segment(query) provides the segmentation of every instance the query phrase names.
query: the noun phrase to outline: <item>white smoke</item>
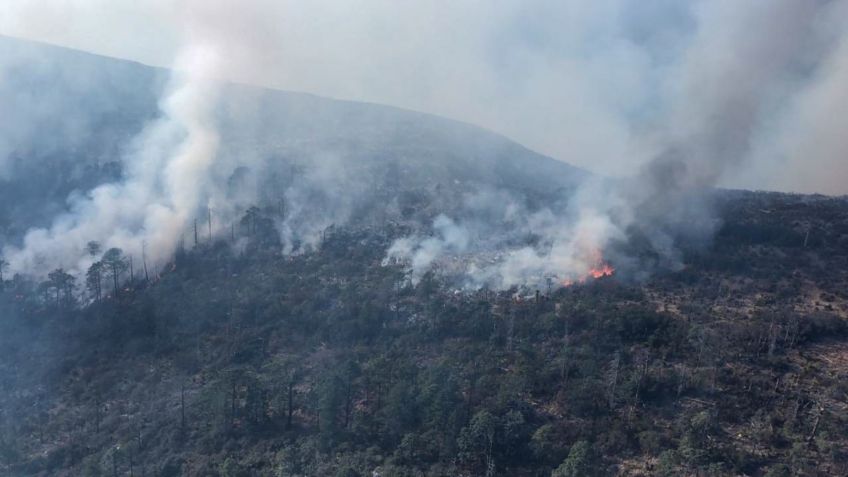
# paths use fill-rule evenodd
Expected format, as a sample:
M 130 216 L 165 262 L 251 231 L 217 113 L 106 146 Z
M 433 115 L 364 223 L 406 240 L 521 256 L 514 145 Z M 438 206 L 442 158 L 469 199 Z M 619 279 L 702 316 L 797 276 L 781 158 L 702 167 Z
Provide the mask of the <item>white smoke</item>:
M 24 238 L 22 247 L 7 246 L 2 250 L 11 271 L 44 275 L 49 269 L 61 267 L 76 273 L 84 273 L 92 260 L 84 248 L 89 241 L 97 241 L 106 249 L 117 246 L 130 255 L 140 258 L 146 243 L 146 256 L 153 263 L 162 263 L 171 257 L 189 223 L 204 204 L 200 202 L 208 195 L 208 176 L 218 150 L 219 142 L 214 116 L 220 85 L 213 79 L 219 76 L 220 62 L 214 44 L 205 43 L 202 38 L 191 37 L 175 61 L 172 80 L 160 104 L 161 117 L 150 125 L 135 139 L 124 161 L 126 170 L 122 181 L 99 186 L 83 197 L 71 197 L 70 212 L 57 217 L 49 228 L 30 230 Z
M 848 149 L 848 135 L 844 134 L 845 125 L 842 112 L 848 108 L 848 39 L 848 1 L 826 2 L 820 9 L 814 23 L 815 30 L 814 41 L 807 41 L 805 46 L 808 54 L 812 54 L 817 61 L 808 60 L 803 64 L 801 78 L 795 84 L 795 94 L 788 99 L 786 107 L 769 125 L 773 133 L 756 142 L 753 156 L 746 173 L 766 178 L 768 183 L 781 190 L 812 191 L 829 194 L 845 194 L 848 181 L 848 161 L 845 156 Z
M 591 205 L 602 203 L 592 195 L 605 189 L 598 181 L 587 181 L 572 198 L 564 209 L 545 207 L 534 209 L 522 198 L 507 193 L 486 188 L 466 195 L 457 221 L 441 214 L 433 221 L 431 233 L 412 235 L 395 240 L 388 250 L 383 265 L 399 263 L 407 267 L 412 284 L 416 283 L 431 269 L 452 277 L 466 289 L 482 288 L 507 289 L 516 286 L 538 287 L 582 280 L 606 264 L 602 254 L 611 241 L 625 239 L 624 228 L 610 219 L 622 206 L 614 196 L 605 196 L 603 202 L 608 208 L 601 210 Z
M 466 228 L 457 224 L 447 216 L 439 214 L 433 222 L 434 235 L 429 237 L 409 237 L 396 240 L 388 249 L 386 258 L 383 263 L 385 265 L 393 261 L 409 262 L 412 283 L 417 283 L 436 260 L 446 255 L 455 255 L 464 253 L 469 245 L 469 233 Z
M 694 26 L 692 35 L 661 69 L 654 113 L 643 116 L 646 141 L 653 144 L 654 158 L 644 162 L 640 173 L 614 185 L 595 182 L 585 185 L 572 200 L 572 214 L 558 215 L 552 226 L 537 227 L 534 232 L 544 238 L 534 245 L 510 249 L 487 265 L 470 264 L 465 271 L 471 284 L 507 288 L 515 285 L 540 283 L 547 277 L 572 277 L 584 274 L 593 266 L 595 254 L 604 251 L 611 241 L 622 239 L 632 231 L 640 232 L 667 266 L 680 266 L 675 233 L 690 238 L 708 236 L 718 224 L 705 197 L 714 186 L 727 182 L 736 183 L 739 176 L 767 170 L 789 188 L 801 178 L 823 190 L 843 191 L 848 175 L 845 135 L 838 133 L 843 124 L 836 111 L 846 105 L 845 82 L 848 60 L 848 2 L 824 2 L 801 0 L 754 0 L 742 3 L 730 0 L 693 3 L 691 15 Z M 775 157 L 792 167 L 797 176 L 787 174 Z M 434 257 L 425 263 L 428 268 L 440 263 Z M 825 163 L 824 167 L 810 167 L 810 162 Z M 425 271 L 412 268 L 418 277 Z M 632 158 L 618 158 L 623 165 Z
M 718 177 L 723 185 L 845 194 L 846 171 L 827 148 L 816 147 L 820 135 L 834 124 L 825 113 L 800 121 L 795 111 L 816 108 L 802 105 L 820 85 L 837 84 L 838 64 L 845 52 L 834 46 L 845 40 L 848 22 L 847 0 L 691 0 L 632 0 L 488 2 L 473 0 L 404 3 L 376 0 L 349 5 L 332 0 L 244 0 L 176 1 L 154 0 L 5 0 L 0 7 L 0 33 L 49 41 L 167 66 L 187 21 L 179 10 L 189 4 L 197 22 L 207 25 L 227 48 L 248 46 L 225 56 L 229 65 L 222 73 L 229 80 L 327 96 L 395 105 L 460 119 L 495 130 L 538 151 L 600 173 L 625 175 L 635 173 L 671 142 L 703 153 L 694 168 L 713 160 L 733 162 L 732 168 Z M 731 160 L 728 145 L 744 152 L 744 160 Z M 738 107 L 738 113 L 726 116 L 727 106 Z M 717 159 L 710 154 L 715 151 L 728 157 Z M 787 132 L 799 138 L 784 141 Z
M 471 0 L 451 8 L 425 2 L 414 7 L 380 0 L 356 9 L 332 2 L 190 1 L 175 7 L 155 2 L 162 24 L 185 35 L 171 84 L 161 104 L 162 116 L 137 137 L 124 160 L 124 179 L 70 200 L 70 212 L 57 218 L 49 228 L 30 230 L 21 246 L 3 248 L 13 270 L 41 273 L 56 265 L 82 272 L 90 260 L 82 248 L 92 239 L 137 255 L 145 242 L 152 260 L 167 261 L 191 221 L 207 208 L 215 209 L 220 224 L 235 217 L 241 206 L 256 197 L 250 186 L 235 203 L 223 184 L 236 165 L 250 165 L 254 185 L 264 164 L 247 149 L 222 154 L 215 115 L 220 86 L 209 78 L 226 78 L 428 110 L 491 127 L 568 161 L 614 173 L 639 172 L 625 182 L 587 184 L 563 207 L 532 207 L 497 190 L 468 198 L 462 213 L 437 219 L 429 234 L 417 234 L 395 243 L 387 257 L 410 261 L 415 278 L 452 257 L 492 253 L 463 267 L 469 284 L 505 287 L 552 277 L 579 277 L 595 264 L 597 253 L 636 230 L 671 264 L 679 260 L 671 230 L 696 229 L 704 236 L 716 225 L 700 195 L 717 185 L 739 183 L 844 192 L 848 180 L 839 108 L 847 104 L 843 86 L 848 68 L 848 0 L 655 1 L 634 3 L 623 0 L 547 2 L 493 6 Z M 285 253 L 316 247 L 326 227 L 352 220 L 354 200 L 369 185 L 345 178 L 339 156 L 314 154 L 307 173 L 283 193 L 289 207 L 279 226 Z M 14 0 L 0 9 L 0 28 L 34 25 L 41 34 L 66 21 L 58 15 L 39 16 L 40 8 Z

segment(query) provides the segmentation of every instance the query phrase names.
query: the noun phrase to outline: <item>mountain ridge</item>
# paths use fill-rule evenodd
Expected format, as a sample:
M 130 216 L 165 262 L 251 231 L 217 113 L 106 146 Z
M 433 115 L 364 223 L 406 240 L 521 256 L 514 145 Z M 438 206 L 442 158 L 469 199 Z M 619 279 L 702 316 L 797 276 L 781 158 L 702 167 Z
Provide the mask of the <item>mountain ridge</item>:
M 388 166 L 407 170 L 405 187 L 413 188 L 436 184 L 450 185 L 456 180 L 542 194 L 555 201 L 556 190 L 573 188 L 589 174 L 583 170 L 535 152 L 499 134 L 468 123 L 387 105 L 326 98 L 308 93 L 290 92 L 237 84 L 223 84 L 216 112 L 216 126 L 221 137 L 218 177 L 228 181 L 239 167 L 240 156 L 253 155 L 247 166 L 260 176 L 259 167 L 279 175 L 295 163 L 308 166 L 328 154 L 345 167 L 368 167 L 360 174 L 378 178 Z M 85 195 L 100 184 L 122 181 L 130 147 L 145 128 L 164 116 L 158 104 L 167 93 L 169 70 L 56 46 L 0 37 L 0 63 L 3 67 L 0 85 L 0 109 L 19 111 L 19 117 L 0 119 L 0 155 L 6 155 L 6 174 L 0 174 L 0 183 L 5 183 L 0 198 L 12 205 L 0 212 L 0 241 L 18 243 L 28 228 L 48 226 L 52 218 L 69 211 L 67 198 Z M 286 164 L 268 164 L 270 157 L 286 158 Z

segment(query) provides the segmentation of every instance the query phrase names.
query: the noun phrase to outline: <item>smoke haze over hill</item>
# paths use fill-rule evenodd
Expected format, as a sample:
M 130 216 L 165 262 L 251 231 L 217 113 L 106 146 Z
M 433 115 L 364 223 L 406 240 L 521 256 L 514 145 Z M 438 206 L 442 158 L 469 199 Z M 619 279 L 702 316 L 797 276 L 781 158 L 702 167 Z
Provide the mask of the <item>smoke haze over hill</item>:
M 7 242 L 3 251 L 13 271 L 42 273 L 58 265 L 80 272 L 91 263 L 83 248 L 90 239 L 165 263 L 196 220 L 214 211 L 217 236 L 262 194 L 257 185 L 275 169 L 269 159 L 297 150 L 295 165 L 308 169 L 301 178 L 279 186 L 288 211 L 275 225 L 289 254 L 301 243 L 317 244 L 322 229 L 354 218 L 357 204 L 373 201 L 371 180 L 390 168 L 388 160 L 365 172 L 355 166 L 363 158 L 345 147 L 344 138 L 358 135 L 363 156 L 398 158 L 398 131 L 392 121 L 377 123 L 366 113 L 355 115 L 356 127 L 336 110 L 320 120 L 335 133 L 316 138 L 313 130 L 263 117 L 261 90 L 226 85 L 222 79 L 414 108 L 472 122 L 504 133 L 561 160 L 599 172 L 623 176 L 618 182 L 592 178 L 575 190 L 573 178 L 540 205 L 505 186 L 504 176 L 472 178 L 485 187 L 463 192 L 444 218 L 426 216 L 422 232 L 396 243 L 389 255 L 429 267 L 432 254 L 481 252 L 460 236 L 526 237 L 495 244 L 508 253 L 490 265 L 470 265 L 470 283 L 508 287 L 549 276 L 582 276 L 612 241 L 642 235 L 665 264 L 676 262 L 675 237 L 683 231 L 693 237 L 708 237 L 715 225 L 705 194 L 716 185 L 741 185 L 844 194 L 846 145 L 832 114 L 848 104 L 842 88 L 848 39 L 848 1 L 802 1 L 610 2 L 533 2 L 519 6 L 464 1 L 448 6 L 425 2 L 408 9 L 391 2 L 372 1 L 362 8 L 341 7 L 333 2 L 127 2 L 120 11 L 114 2 L 7 2 L 1 9 L 0 33 L 42 39 L 170 66 L 170 80 L 159 71 L 145 93 L 159 97 L 157 110 L 122 133 L 129 136 L 109 149 L 122 165 L 120 178 L 77 191 L 47 226 L 30 229 L 24 240 Z M 27 144 L 43 136 L 53 117 L 64 118 L 53 140 L 60 151 L 99 130 L 104 105 L 73 109 L 74 90 L 56 101 L 38 103 L 39 84 L 22 81 L 19 66 L 40 59 L 40 51 L 9 47 L 2 60 L 7 106 L 24 112 L 4 130 L 0 139 L 0 171 L 8 180 L 26 157 Z M 467 145 L 461 140 L 452 144 L 459 162 L 481 163 L 513 146 Z M 164 32 L 154 41 L 140 45 L 118 30 L 129 20 L 139 23 L 129 34 Z M 103 86 L 72 66 L 61 73 L 82 89 Z M 480 220 L 479 194 L 487 195 L 488 221 Z M 426 121 L 411 127 L 413 137 L 427 129 Z M 101 38 L 112 38 L 111 47 L 97 46 Z M 307 111 L 291 110 L 292 117 L 308 117 Z M 101 13 L 114 21 L 90 21 Z
M 848 0 L 85 0 L 0 0 L 0 474 L 14 476 L 443 476 L 848 475 L 848 140 L 843 125 L 848 105 Z
M 213 43 L 227 66 L 217 73 L 231 80 L 333 97 L 382 103 L 439 114 L 487 127 L 558 159 L 605 174 L 632 174 L 663 150 L 669 142 L 694 139 L 699 142 L 748 143 L 743 154 L 745 165 L 719 175 L 724 184 L 752 188 L 843 194 L 846 173 L 838 151 L 844 149 L 827 118 L 845 104 L 837 86 L 845 60 L 846 2 L 793 0 L 736 2 L 650 0 L 636 3 L 620 0 L 551 2 L 539 0 L 519 4 L 464 1 L 447 6 L 436 2 L 418 2 L 413 6 L 376 0 L 355 6 L 340 6 L 335 2 L 191 2 L 11 1 L 0 7 L 0 34 L 33 38 L 170 67 L 190 37 Z M 747 110 L 730 117 L 721 109 L 732 103 Z M 739 135 L 733 140 L 715 130 L 724 124 Z M 721 149 L 728 157 L 741 155 L 738 149 Z

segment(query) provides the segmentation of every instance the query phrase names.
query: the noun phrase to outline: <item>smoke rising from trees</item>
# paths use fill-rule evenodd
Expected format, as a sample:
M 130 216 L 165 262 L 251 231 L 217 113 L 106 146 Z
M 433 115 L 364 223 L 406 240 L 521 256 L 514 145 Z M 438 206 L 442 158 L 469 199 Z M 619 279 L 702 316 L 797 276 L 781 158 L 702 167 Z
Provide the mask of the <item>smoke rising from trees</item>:
M 71 211 L 56 218 L 50 228 L 34 229 L 27 233 L 21 248 L 9 247 L 5 249 L 12 270 L 21 272 L 34 271 L 59 263 L 66 264 L 78 273 L 87 269 L 93 259 L 84 249 L 87 243 L 95 239 L 108 247 L 122 248 L 140 256 L 144 244 L 149 244 L 153 260 L 161 262 L 173 253 L 180 237 L 208 194 L 207 186 L 211 164 L 216 160 L 219 140 L 214 121 L 219 84 L 214 81 L 219 60 L 216 48 L 202 39 L 192 37 L 175 62 L 173 76 L 160 103 L 161 117 L 147 127 L 133 141 L 125 160 L 126 168 L 122 182 L 104 184 L 89 192 L 88 196 L 73 201 Z
M 253 151 L 222 153 L 220 110 L 228 109 L 231 119 L 253 118 L 247 127 L 262 128 L 249 100 L 237 105 L 222 96 L 222 79 L 402 106 L 445 115 L 492 128 L 564 161 L 624 177 L 611 181 L 593 179 L 563 199 L 568 206 L 528 206 L 522 198 L 493 196 L 502 212 L 519 210 L 510 233 L 479 219 L 480 207 L 471 204 L 435 220 L 433 236 L 423 232 L 394 243 L 388 257 L 410 259 L 418 277 L 442 255 L 476 250 L 482 236 L 518 237 L 492 244 L 505 251 L 487 264 L 472 264 L 466 275 L 471 285 L 511 286 L 548 275 L 581 275 L 590 267 L 595 251 L 638 231 L 668 263 L 676 262 L 675 231 L 696 226 L 696 234 L 707 235 L 715 226 L 705 192 L 720 184 L 844 194 L 848 168 L 842 156 L 847 148 L 833 113 L 848 106 L 844 85 L 848 36 L 848 2 L 795 0 L 653 2 L 534 2 L 511 5 L 472 1 L 450 5 L 425 2 L 412 7 L 377 0 L 357 9 L 332 2 L 256 2 L 147 2 L 127 9 L 168 34 L 143 47 L 117 31 L 126 19 L 99 2 L 10 2 L 0 9 L 0 32 L 58 41 L 74 46 L 93 45 L 81 32 L 54 28 L 58 22 L 83 25 L 102 12 L 117 21 L 91 27 L 98 34 L 118 39 L 107 53 L 167 64 L 174 71 L 160 101 L 160 115 L 123 149 L 124 177 L 70 200 L 70 211 L 55 218 L 49 227 L 32 229 L 21 244 L 3 246 L 11 271 L 43 273 L 56 265 L 80 273 L 91 263 L 83 247 L 92 239 L 139 256 L 145 243 L 151 260 L 162 264 L 174 251 L 192 221 L 206 209 L 216 210 L 218 234 L 253 197 L 234 202 L 226 184 L 235 168 L 249 168 L 248 181 L 258 181 L 269 159 Z M 343 150 L 320 147 L 306 153 L 310 172 L 283 192 L 289 204 L 288 218 L 276 224 L 288 253 L 302 240 L 316 245 L 322 229 L 351 219 L 353 198 L 369 188 L 351 171 Z M 0 142 L 0 171 L 14 171 L 16 142 L 28 140 L 21 128 L 4 128 Z M 286 140 L 298 140 L 294 131 L 274 131 Z M 77 135 L 97 127 L 81 122 Z M 537 237 L 531 245 L 519 241 L 529 234 Z M 312 213 L 317 200 L 323 213 Z

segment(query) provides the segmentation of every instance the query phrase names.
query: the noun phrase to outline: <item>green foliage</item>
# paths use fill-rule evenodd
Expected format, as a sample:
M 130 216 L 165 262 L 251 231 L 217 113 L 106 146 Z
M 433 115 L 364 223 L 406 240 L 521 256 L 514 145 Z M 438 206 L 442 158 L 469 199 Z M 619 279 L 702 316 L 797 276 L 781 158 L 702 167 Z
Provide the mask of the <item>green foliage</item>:
M 184 464 L 182 459 L 176 456 L 172 456 L 165 461 L 161 466 L 159 472 L 159 477 L 176 477 L 182 474 Z
M 318 386 L 318 396 L 317 396 L 321 435 L 326 441 L 327 445 L 333 446 L 339 432 L 340 432 L 339 413 L 344 401 L 344 390 L 343 383 L 339 376 L 334 373 L 330 372 L 321 380 Z
M 640 448 L 643 452 L 653 455 L 657 454 L 661 451 L 663 446 L 662 437 L 660 433 L 655 431 L 643 431 L 638 434 L 638 440 Z
M 482 465 L 488 463 L 493 457 L 495 439 L 495 435 L 499 424 L 496 417 L 486 410 L 483 410 L 476 413 L 467 427 L 463 428 L 458 439 L 459 457 L 462 461 L 478 465 Z
M 386 427 L 385 429 L 387 437 L 391 439 L 397 439 L 415 426 L 418 415 L 418 409 L 416 403 L 417 394 L 413 383 L 406 379 L 400 378 L 390 389 L 386 397 L 386 401 L 383 416 Z
M 549 423 L 541 426 L 533 433 L 529 444 L 535 458 L 541 462 L 545 462 L 549 464 L 554 465 L 561 462 L 567 455 L 568 448 L 564 445 L 562 436 L 558 432 L 554 425 Z
M 0 303 L 0 391 L 0 446 L 0 466 L 9 466 L 11 475 L 110 474 L 109 448 L 117 439 L 130 443 L 138 475 L 140 461 L 148 463 L 147 475 L 369 475 L 378 468 L 381 476 L 466 475 L 593 475 L 625 460 L 644 467 L 652 475 L 760 475 L 771 472 L 810 473 L 820 460 L 837 469 L 846 462 L 843 412 L 844 386 L 829 363 L 838 362 L 846 332 L 845 320 L 837 312 L 786 312 L 806 306 L 790 279 L 780 283 L 723 275 L 712 259 L 730 255 L 748 268 L 757 264 L 720 235 L 717 248 L 690 253 L 687 268 L 637 284 L 605 279 L 518 300 L 523 291 L 456 294 L 449 283 L 431 273 L 415 286 L 403 280 L 402 269 L 379 265 L 392 236 L 337 228 L 319 251 L 281 257 L 266 232 L 261 208 L 245 222 L 242 239 L 257 242 L 236 257 L 227 243 L 202 245 L 187 251 L 153 283 L 124 284 L 116 297 L 107 260 L 125 261 L 122 251 L 108 251 L 86 280 L 91 298 L 97 297 L 97 278 L 105 282 L 100 299 L 87 306 L 55 298 L 61 276 L 41 287 L 21 277 L 4 278 Z M 814 279 L 810 268 L 798 268 L 808 282 L 822 288 L 821 299 L 840 304 L 839 286 Z M 120 454 L 119 472 L 128 471 L 130 452 Z M 59 383 L 47 390 L 38 386 L 43 382 Z M 810 441 L 818 415 L 824 416 Z M 59 351 L 63 359 L 44 359 Z M 733 309 L 744 302 L 745 314 Z
M 347 466 L 345 466 L 336 471 L 335 477 L 361 477 L 362 473 L 361 475 L 357 470 Z
M 251 473 L 246 469 L 242 468 L 238 461 L 231 457 L 227 457 L 223 464 L 221 464 L 220 469 L 220 473 L 221 477 L 248 477 Z
M 676 451 L 671 449 L 666 449 L 659 456 L 657 467 L 657 471 L 658 475 L 666 477 L 674 476 L 678 474 L 678 466 L 680 457 Z
M 791 477 L 792 473 L 790 468 L 787 465 L 779 463 L 769 467 L 768 471 L 764 475 L 764 477 Z
M 108 475 L 103 469 L 98 457 L 99 456 L 90 456 L 83 461 L 81 472 L 83 477 L 103 477 Z
M 572 445 L 567 458 L 551 473 L 551 477 L 590 477 L 598 474 L 599 460 L 594 454 L 591 445 L 587 442 L 581 440 Z

